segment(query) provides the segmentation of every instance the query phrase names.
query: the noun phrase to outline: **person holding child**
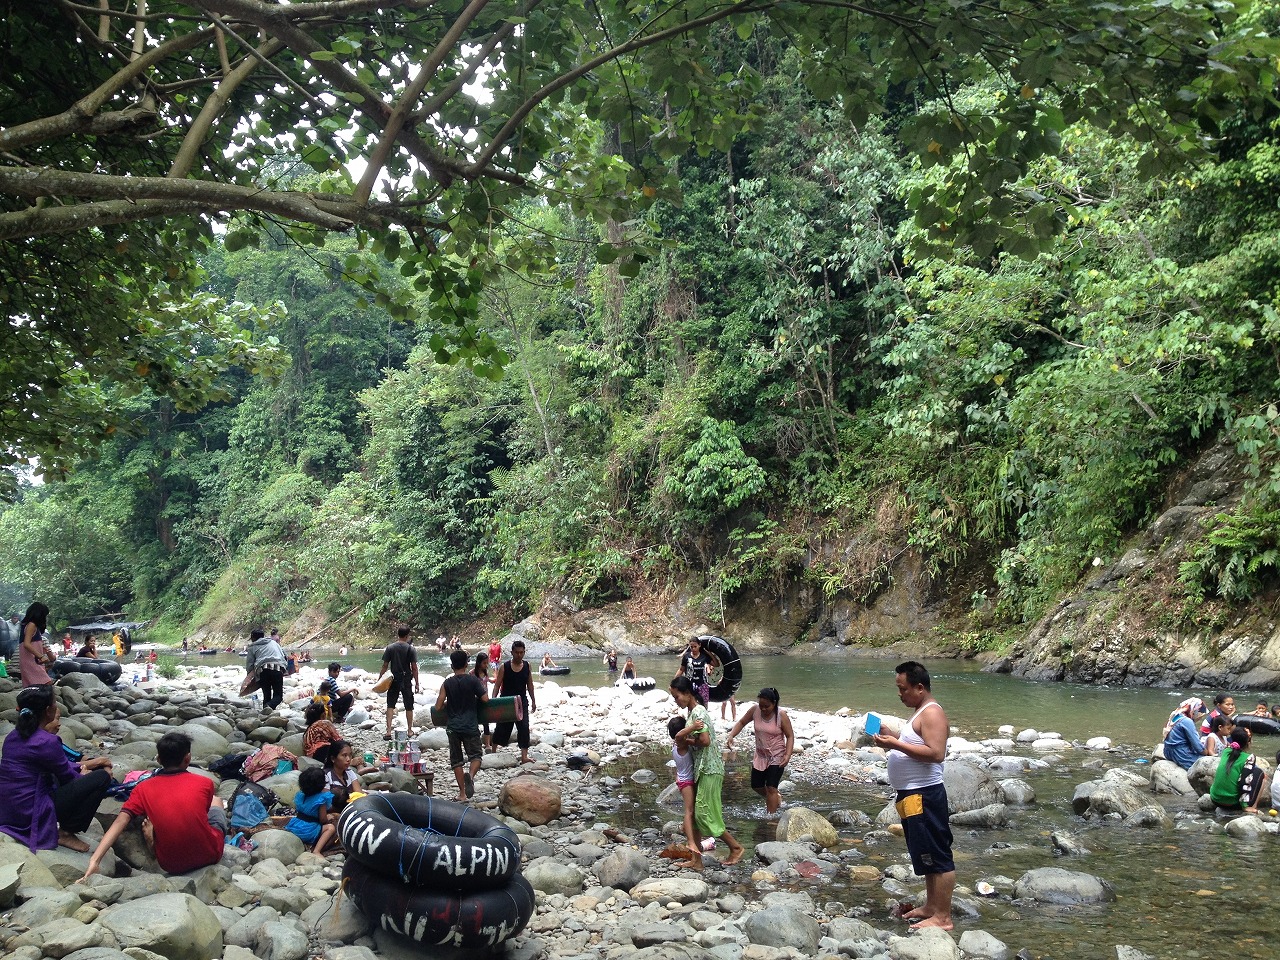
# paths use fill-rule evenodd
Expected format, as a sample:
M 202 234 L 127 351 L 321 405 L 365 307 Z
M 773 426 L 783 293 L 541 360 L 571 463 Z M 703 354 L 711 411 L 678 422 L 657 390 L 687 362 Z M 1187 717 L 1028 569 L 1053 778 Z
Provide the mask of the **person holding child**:
M 671 683 L 669 689 L 677 704 L 688 713 L 688 721 L 683 732 L 694 749 L 694 849 L 700 850 L 702 837 L 723 839 L 729 847 L 731 853 L 723 862 L 726 866 L 738 863 L 744 854 L 744 849 L 727 829 L 723 819 L 722 802 L 722 790 L 725 767 L 717 741 L 713 722 L 705 703 L 687 676 L 677 676 Z
M 58 736 L 61 709 L 50 685 L 24 687 L 17 695 L 18 715 L 15 728 L 5 738 L 3 752 L 4 789 L 0 793 L 0 831 L 35 851 L 53 849 L 59 845 L 79 852 L 88 852 L 88 844 L 76 835 L 87 828 L 112 783 L 110 758 L 100 757 L 73 763 Z
M 480 707 L 488 701 L 487 683 L 469 669 L 469 658 L 465 651 L 455 650 L 449 655 L 453 674 L 444 681 L 438 694 L 436 709 L 445 711 L 448 717 L 446 726 L 451 764 L 458 786 L 457 802 L 464 802 L 474 796 L 474 780 L 480 769 L 483 754 L 479 718 Z M 469 771 L 464 770 L 464 751 L 470 766 Z
M 326 788 L 326 774 L 322 768 L 310 767 L 300 773 L 298 781 L 299 789 L 295 796 L 295 812 L 284 828 L 312 847 L 312 852 L 322 856 L 329 844 L 337 837 L 336 816 L 333 812 L 334 794 Z
M 138 782 L 91 857 L 82 882 L 98 872 L 104 855 L 135 818 L 142 819 L 144 837 L 162 869 L 170 873 L 183 873 L 220 862 L 223 852 L 228 823 L 223 800 L 215 795 L 213 780 L 187 771 L 191 758 L 191 737 L 174 731 L 163 736 L 156 744 L 157 759 L 162 767 L 151 776 Z

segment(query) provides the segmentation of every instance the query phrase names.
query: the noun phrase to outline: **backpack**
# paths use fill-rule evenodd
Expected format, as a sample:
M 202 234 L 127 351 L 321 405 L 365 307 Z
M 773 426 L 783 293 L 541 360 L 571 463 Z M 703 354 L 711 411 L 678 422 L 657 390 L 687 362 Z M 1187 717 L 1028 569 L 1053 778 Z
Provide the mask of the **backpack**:
M 231 827 L 238 831 L 258 826 L 266 821 L 270 815 L 270 809 L 280 803 L 274 792 L 251 781 L 244 781 L 237 786 L 231 797 L 229 808 L 229 820 Z
M 242 768 L 250 753 L 240 753 L 238 754 L 227 754 L 218 760 L 208 764 L 208 771 L 217 775 L 223 779 L 232 779 L 243 780 Z

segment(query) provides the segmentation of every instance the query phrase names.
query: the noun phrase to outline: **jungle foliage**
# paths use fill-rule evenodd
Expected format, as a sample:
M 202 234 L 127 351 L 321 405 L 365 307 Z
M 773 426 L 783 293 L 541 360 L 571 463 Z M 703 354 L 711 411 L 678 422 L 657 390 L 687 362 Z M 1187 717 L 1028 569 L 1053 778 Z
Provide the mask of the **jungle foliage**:
M 762 5 L 795 28 L 786 43 L 770 34 L 760 12 L 735 14 L 704 49 L 681 38 L 643 69 L 566 96 L 597 108 L 555 176 L 578 177 L 574 190 L 532 179 L 480 208 L 470 200 L 497 168 L 429 187 L 430 201 L 458 213 L 428 246 L 348 209 L 362 230 L 300 236 L 298 224 L 252 212 L 219 241 L 203 231 L 170 302 L 210 304 L 259 354 L 229 358 L 227 335 L 192 341 L 181 348 L 208 365 L 202 407 L 145 378 L 93 375 L 104 416 L 96 454 L 61 481 L 23 487 L 0 519 L 0 578 L 11 606 L 38 592 L 60 616 L 120 607 L 176 625 L 240 624 L 313 606 L 375 622 L 460 620 L 500 604 L 530 610 L 554 593 L 587 606 L 674 581 L 702 589 L 710 614 L 743 594 L 809 579 L 826 596 L 874 597 L 904 549 L 916 549 L 936 576 L 980 580 L 973 605 L 989 624 L 1025 623 L 1154 514 L 1167 478 L 1210 440 L 1226 436 L 1252 470 L 1249 496 L 1184 572 L 1194 596 L 1246 597 L 1274 580 L 1280 462 L 1275 400 L 1280 382 L 1280 225 L 1275 108 L 1253 96 L 1267 71 L 1240 51 L 1266 49 L 1274 23 L 1268 6 L 1212 23 L 1208 5 L 1071 4 L 1017 7 L 1000 28 L 936 11 L 936 37 L 963 66 L 942 78 L 908 69 L 912 31 L 890 29 L 899 14 L 858 15 L 863 44 L 851 60 L 829 50 L 831 23 L 785 20 L 841 6 Z M 296 197 L 351 192 L 353 183 L 328 169 L 348 141 L 326 138 L 323 164 L 288 144 L 272 154 L 272 182 Z M 1213 49 L 1229 70 L 1153 53 L 1166 32 L 1220 32 Z M 741 82 L 742 112 L 729 117 L 723 99 L 681 112 L 725 77 Z M 527 132 L 542 163 L 552 156 L 556 117 Z M 1019 32 L 1019 46 L 994 61 L 980 54 Z M 1079 57 L 1049 39 L 1069 21 Z M 895 69 L 874 77 L 856 64 L 888 57 Z M 1111 6 L 1135 15 L 1121 44 Z M 331 42 L 320 62 L 364 55 Z M 248 0 L 188 5 L 253 12 Z M 459 164 L 476 146 L 449 145 Z

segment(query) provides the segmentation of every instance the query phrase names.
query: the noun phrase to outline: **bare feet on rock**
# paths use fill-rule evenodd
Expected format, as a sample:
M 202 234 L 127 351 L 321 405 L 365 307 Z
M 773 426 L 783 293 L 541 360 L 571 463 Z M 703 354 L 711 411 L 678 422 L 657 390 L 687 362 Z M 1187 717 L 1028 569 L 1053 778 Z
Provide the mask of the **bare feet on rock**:
M 916 931 L 931 929 L 939 929 L 945 931 L 949 931 L 953 929 L 953 924 L 950 918 L 944 918 L 932 916 L 911 925 L 909 930 Z
M 75 834 L 65 831 L 59 830 L 58 835 L 58 845 L 80 853 L 87 853 L 90 849 L 89 845 Z

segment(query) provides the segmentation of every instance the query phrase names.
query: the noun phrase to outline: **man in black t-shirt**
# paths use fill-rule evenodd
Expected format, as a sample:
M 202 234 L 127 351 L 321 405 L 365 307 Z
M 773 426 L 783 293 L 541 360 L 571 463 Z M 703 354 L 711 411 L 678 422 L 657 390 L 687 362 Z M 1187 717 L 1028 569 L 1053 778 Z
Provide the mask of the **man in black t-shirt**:
M 390 669 L 392 681 L 387 693 L 386 739 L 391 740 L 397 700 L 403 700 L 406 717 L 406 729 L 409 736 L 414 735 L 413 722 L 414 701 L 413 695 L 420 692 L 417 657 L 416 651 L 413 646 L 409 626 L 401 625 L 397 631 L 398 639 L 384 649 L 379 679 Z
M 480 770 L 483 751 L 479 726 L 479 709 L 488 699 L 486 683 L 469 670 L 469 659 L 465 651 L 452 652 L 450 659 L 453 675 L 445 680 L 438 695 L 436 709 L 446 711 L 448 717 L 446 726 L 450 755 L 450 761 L 458 786 L 458 802 L 464 802 L 474 796 L 474 779 Z M 464 772 L 464 750 L 470 765 L 469 772 Z

